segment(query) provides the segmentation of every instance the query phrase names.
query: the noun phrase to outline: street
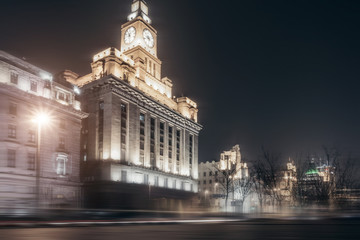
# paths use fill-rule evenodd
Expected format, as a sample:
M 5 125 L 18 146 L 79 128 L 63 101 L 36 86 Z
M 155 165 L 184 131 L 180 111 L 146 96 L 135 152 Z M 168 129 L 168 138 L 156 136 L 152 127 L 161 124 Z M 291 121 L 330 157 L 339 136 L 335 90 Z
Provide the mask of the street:
M 30 239 L 43 240 L 58 240 L 62 239 L 75 240 L 91 240 L 146 239 L 169 239 L 173 240 L 182 239 L 272 239 L 293 239 L 291 240 L 304 239 L 308 240 L 315 239 L 360 239 L 360 219 L 338 219 L 336 220 L 255 220 L 240 222 L 212 223 L 202 223 L 180 224 L 149 224 L 115 226 L 103 227 L 95 226 L 81 227 L 36 228 L 16 228 L 0 229 L 1 239 L 12 240 L 26 240 Z

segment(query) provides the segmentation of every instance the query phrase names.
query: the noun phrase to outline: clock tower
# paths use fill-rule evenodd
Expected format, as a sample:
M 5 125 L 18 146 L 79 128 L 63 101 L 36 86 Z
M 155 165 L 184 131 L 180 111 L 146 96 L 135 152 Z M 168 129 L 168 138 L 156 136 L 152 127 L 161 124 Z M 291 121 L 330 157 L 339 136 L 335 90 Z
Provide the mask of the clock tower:
M 131 7 L 131 12 L 127 18 L 128 22 L 122 25 L 121 34 L 121 52 L 123 53 L 134 61 L 137 68 L 137 73 L 140 78 L 144 79 L 145 77 L 160 80 L 161 78 L 161 61 L 157 57 L 157 31 L 151 25 L 151 20 L 149 16 L 149 10 L 145 0 L 133 0 Z

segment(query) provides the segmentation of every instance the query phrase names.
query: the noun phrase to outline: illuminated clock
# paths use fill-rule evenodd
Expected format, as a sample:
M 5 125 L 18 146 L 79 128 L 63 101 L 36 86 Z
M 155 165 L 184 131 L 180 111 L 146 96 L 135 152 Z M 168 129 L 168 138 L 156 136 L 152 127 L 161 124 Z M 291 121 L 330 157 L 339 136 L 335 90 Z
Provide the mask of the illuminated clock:
M 151 48 L 154 47 L 154 39 L 151 33 L 148 29 L 145 29 L 143 32 L 143 37 L 146 44 L 148 46 Z
M 136 29 L 134 27 L 130 27 L 130 28 L 126 30 L 124 39 L 126 44 L 128 44 L 132 42 L 135 38 L 136 33 Z

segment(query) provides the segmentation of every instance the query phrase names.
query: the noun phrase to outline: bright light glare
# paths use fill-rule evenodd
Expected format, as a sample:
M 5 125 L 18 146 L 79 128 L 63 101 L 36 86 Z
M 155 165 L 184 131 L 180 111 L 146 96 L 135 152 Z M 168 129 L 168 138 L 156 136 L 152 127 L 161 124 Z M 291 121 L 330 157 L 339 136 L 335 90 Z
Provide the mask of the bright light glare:
M 49 115 L 45 113 L 39 113 L 33 118 L 33 122 L 40 124 L 45 124 L 49 123 L 50 119 Z

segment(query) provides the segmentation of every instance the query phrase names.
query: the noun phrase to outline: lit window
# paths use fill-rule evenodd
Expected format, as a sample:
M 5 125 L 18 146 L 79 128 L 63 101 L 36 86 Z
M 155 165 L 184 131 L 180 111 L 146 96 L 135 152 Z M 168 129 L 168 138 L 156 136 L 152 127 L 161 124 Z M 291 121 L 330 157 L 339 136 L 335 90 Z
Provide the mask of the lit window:
M 14 72 L 11 72 L 10 78 L 10 82 L 17 85 L 18 83 L 18 74 Z
M 30 86 L 30 90 L 34 92 L 37 92 L 37 82 L 35 81 L 31 81 Z
M 58 156 L 56 158 L 56 173 L 59 175 L 63 176 L 67 175 L 67 169 L 66 164 L 68 160 L 68 156 L 63 154 L 58 154 Z
M 16 126 L 14 125 L 9 124 L 8 127 L 8 137 L 11 138 L 16 138 Z

